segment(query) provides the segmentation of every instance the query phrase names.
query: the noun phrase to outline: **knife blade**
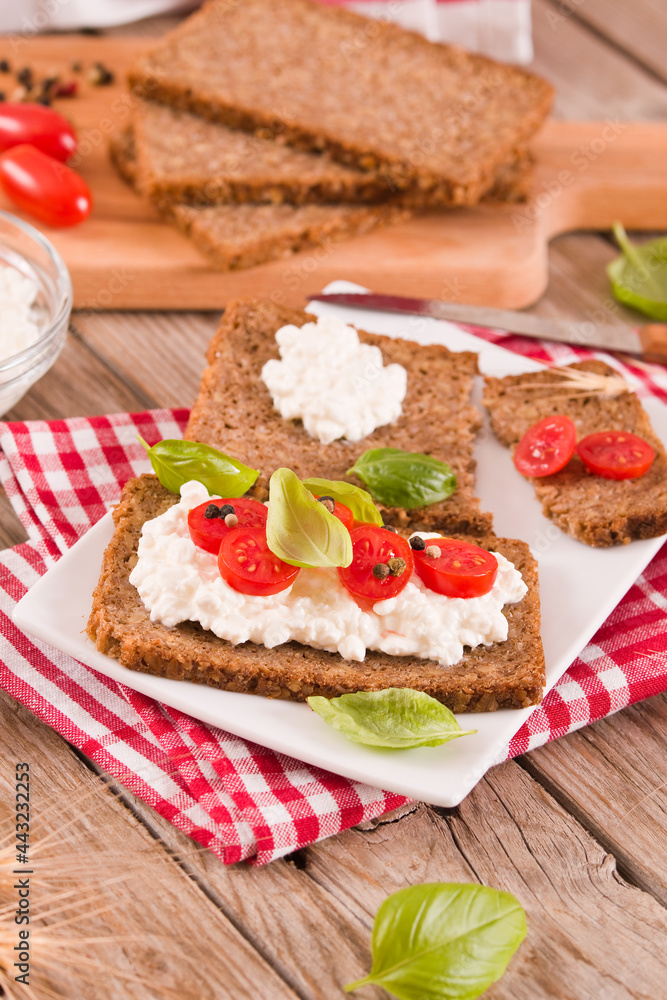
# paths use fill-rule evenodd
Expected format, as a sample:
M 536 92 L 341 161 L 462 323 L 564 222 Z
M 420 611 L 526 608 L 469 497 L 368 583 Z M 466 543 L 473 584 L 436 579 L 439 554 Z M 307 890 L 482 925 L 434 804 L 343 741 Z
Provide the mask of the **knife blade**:
M 667 324 L 647 324 L 636 329 L 615 325 L 599 325 L 586 321 L 539 317 L 522 312 L 429 299 L 412 298 L 372 292 L 368 293 L 323 293 L 310 296 L 309 300 L 350 307 L 422 316 L 496 329 L 531 337 L 568 343 L 582 347 L 624 352 L 641 356 L 646 360 L 667 364 Z

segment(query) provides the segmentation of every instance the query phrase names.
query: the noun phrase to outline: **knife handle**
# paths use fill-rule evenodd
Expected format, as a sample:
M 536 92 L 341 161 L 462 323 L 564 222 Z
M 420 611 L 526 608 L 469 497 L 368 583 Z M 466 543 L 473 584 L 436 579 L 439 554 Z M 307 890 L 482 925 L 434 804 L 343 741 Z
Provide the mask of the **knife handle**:
M 639 337 L 642 350 L 642 356 L 646 361 L 667 364 L 667 324 L 656 324 L 646 324 L 637 330 Z

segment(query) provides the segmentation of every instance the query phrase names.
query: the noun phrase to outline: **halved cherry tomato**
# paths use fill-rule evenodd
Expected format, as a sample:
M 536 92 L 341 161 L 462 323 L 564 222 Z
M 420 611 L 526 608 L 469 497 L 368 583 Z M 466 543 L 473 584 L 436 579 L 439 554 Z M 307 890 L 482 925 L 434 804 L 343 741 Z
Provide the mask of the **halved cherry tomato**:
M 87 184 L 74 170 L 31 145 L 24 144 L 13 147 L 0 155 L 0 184 L 5 192 L 18 207 L 50 226 L 70 226 L 82 222 L 90 213 L 92 206 L 92 198 Z
M 214 554 L 218 554 L 222 540 L 228 534 L 237 527 L 264 527 L 267 519 L 267 507 L 253 498 L 233 498 L 231 499 L 209 500 L 190 510 L 188 514 L 188 527 L 192 541 L 199 547 Z M 231 505 L 238 520 L 238 524 L 231 527 L 226 524 L 224 517 L 207 518 L 204 513 L 212 504 L 219 509 L 225 505 Z
M 54 110 L 40 104 L 28 102 L 0 102 L 0 152 L 21 144 L 29 144 L 61 162 L 65 162 L 76 151 L 77 141 L 75 133 L 69 122 Z
M 550 415 L 537 422 L 524 434 L 515 451 L 513 457 L 516 468 L 523 476 L 538 477 L 550 475 L 561 470 L 571 459 L 575 451 L 577 434 L 575 425 L 569 417 L 560 415 Z
M 350 532 L 353 548 L 353 558 L 350 565 L 337 570 L 341 582 L 354 597 L 375 602 L 394 597 L 402 591 L 409 581 L 414 565 L 413 552 L 406 540 L 394 532 L 375 525 L 359 525 Z M 373 570 L 379 566 L 387 567 L 387 574 L 382 570 Z M 400 563 L 392 564 L 393 559 L 403 561 L 405 565 L 401 567 Z
M 495 557 L 483 548 L 467 542 L 446 538 L 424 539 L 425 545 L 424 550 L 414 552 L 416 572 L 428 588 L 451 598 L 471 598 L 481 596 L 489 592 L 492 588 L 498 572 L 498 563 Z M 425 553 L 432 545 L 440 550 L 440 556 L 435 558 Z
M 354 522 L 354 517 L 352 511 L 346 506 L 334 500 L 334 509 L 332 513 L 339 519 L 348 530 L 351 530 Z M 318 497 L 317 499 L 322 499 Z
M 284 562 L 268 548 L 265 529 L 261 527 L 236 527 L 223 538 L 218 557 L 218 565 L 221 575 L 232 588 L 242 593 L 255 596 L 267 596 L 281 592 L 291 585 L 301 569 Z
M 655 457 L 655 452 L 651 445 L 642 438 L 629 432 L 612 430 L 590 434 L 581 439 L 576 450 L 588 470 L 598 476 L 615 480 L 632 479 L 644 475 L 650 467 Z

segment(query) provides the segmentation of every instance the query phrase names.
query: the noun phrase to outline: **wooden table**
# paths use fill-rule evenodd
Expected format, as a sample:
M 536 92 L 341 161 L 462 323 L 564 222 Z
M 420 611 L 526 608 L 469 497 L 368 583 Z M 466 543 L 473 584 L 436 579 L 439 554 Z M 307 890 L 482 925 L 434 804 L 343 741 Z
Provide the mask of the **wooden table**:
M 69 984 L 62 993 L 71 1000 L 168 997 L 243 1000 L 332 1000 L 343 995 L 341 985 L 363 975 L 370 965 L 369 933 L 377 906 L 393 890 L 424 881 L 478 881 L 514 892 L 528 910 L 529 934 L 504 978 L 485 994 L 494 1000 L 614 1000 L 667 998 L 664 954 L 667 929 L 667 781 L 667 696 L 657 697 L 491 771 L 459 808 L 450 811 L 416 805 L 308 848 L 263 869 L 224 866 L 123 789 L 100 777 L 90 761 L 5 695 L 0 695 L 1 820 L 11 815 L 13 762 L 30 760 L 39 838 L 52 832 L 61 890 L 76 888 L 65 904 L 86 917 L 71 926 L 70 956 L 77 967 L 94 951 L 107 969 L 87 985 Z M 10 419 L 50 418 L 187 404 L 194 399 L 215 314 L 74 314 L 72 335 L 55 368 L 10 412 Z M 667 22 L 661 0 L 534 0 L 535 68 L 556 83 L 558 116 L 656 120 L 667 115 Z M 545 315 L 586 316 L 601 305 L 611 307 L 603 265 L 616 253 L 607 235 L 581 234 L 561 238 L 551 247 L 551 289 L 533 311 Z M 0 542 L 8 546 L 23 540 L 23 531 L 5 499 L 0 506 Z M 74 947 L 78 936 L 114 935 L 113 940 Z M 371 987 L 359 996 L 385 996 Z

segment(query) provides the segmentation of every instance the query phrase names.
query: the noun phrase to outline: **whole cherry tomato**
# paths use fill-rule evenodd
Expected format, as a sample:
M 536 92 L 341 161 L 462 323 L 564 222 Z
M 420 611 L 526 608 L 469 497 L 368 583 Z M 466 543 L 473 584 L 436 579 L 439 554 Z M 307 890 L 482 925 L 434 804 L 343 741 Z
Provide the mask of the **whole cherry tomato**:
M 589 472 L 601 477 L 616 480 L 638 478 L 647 472 L 655 457 L 655 452 L 651 445 L 642 438 L 627 431 L 610 430 L 587 435 L 579 443 L 576 450 Z
M 54 110 L 37 103 L 24 102 L 0 102 L 0 152 L 21 144 L 30 144 L 55 159 L 64 162 L 75 153 L 77 143 L 75 132 L 69 122 Z
M 523 476 L 538 477 L 547 476 L 559 471 L 565 467 L 574 454 L 577 434 L 575 424 L 569 417 L 561 415 L 551 415 L 542 419 L 529 428 L 520 441 L 513 455 L 514 465 Z
M 92 208 L 92 197 L 86 182 L 71 168 L 31 145 L 23 144 L 11 148 L 0 155 L 0 184 L 7 195 L 18 207 L 50 226 L 71 226 L 81 222 L 88 217 Z
M 498 563 L 494 555 L 479 546 L 467 542 L 448 538 L 424 539 L 424 550 L 414 550 L 415 571 L 429 589 L 452 598 L 469 598 L 481 596 L 489 592 L 496 580 L 498 569 Z M 434 554 L 433 549 L 439 550 L 439 555 Z
M 267 519 L 267 507 L 253 498 L 233 498 L 231 499 L 209 500 L 188 511 L 188 526 L 191 539 L 198 547 L 217 555 L 223 538 L 237 527 L 264 527 Z M 232 527 L 226 524 L 225 515 L 232 512 L 238 521 Z M 229 506 L 233 510 L 225 510 Z
M 283 561 L 268 548 L 265 529 L 261 527 L 236 527 L 223 538 L 218 557 L 218 565 L 221 575 L 232 588 L 242 593 L 254 596 L 264 596 L 276 594 L 284 590 L 293 583 L 301 569 Z
M 394 532 L 380 526 L 365 524 L 352 529 L 350 533 L 353 547 L 353 559 L 349 566 L 337 570 L 340 580 L 353 597 L 373 602 L 380 601 L 397 596 L 407 584 L 413 571 L 414 561 L 412 549 L 404 538 Z

